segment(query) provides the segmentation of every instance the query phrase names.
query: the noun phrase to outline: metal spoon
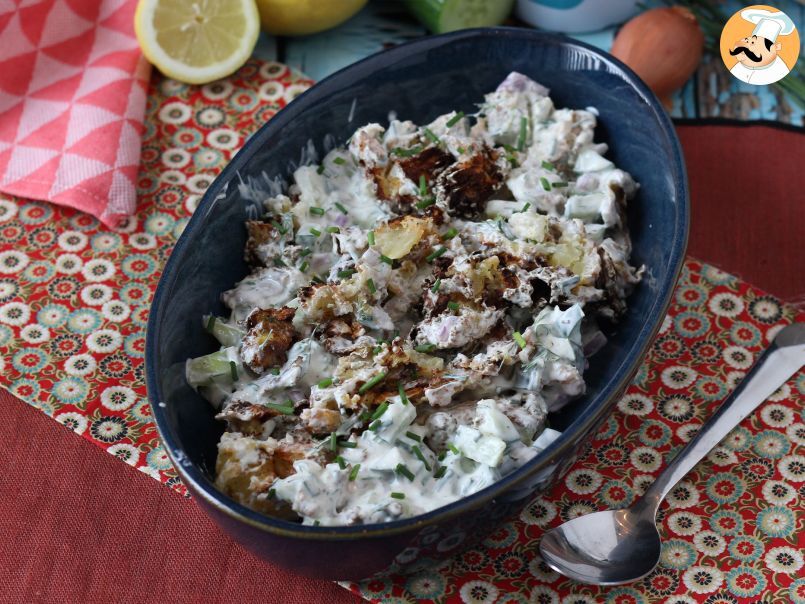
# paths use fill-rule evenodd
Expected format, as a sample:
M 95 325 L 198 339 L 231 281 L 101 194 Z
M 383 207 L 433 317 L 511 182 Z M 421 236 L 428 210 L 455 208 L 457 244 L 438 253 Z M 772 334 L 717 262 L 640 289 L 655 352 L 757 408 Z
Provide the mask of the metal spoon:
M 661 543 L 656 523 L 656 516 L 660 503 L 676 484 L 716 445 L 737 425 L 805 364 L 805 323 L 788 326 L 779 332 L 767 350 L 763 352 L 745 378 L 698 433 L 665 469 L 640 500 L 628 509 L 597 512 L 573 519 L 546 533 L 539 544 L 544 561 L 556 571 L 579 582 L 600 585 L 615 585 L 635 581 L 649 574 L 660 561 Z

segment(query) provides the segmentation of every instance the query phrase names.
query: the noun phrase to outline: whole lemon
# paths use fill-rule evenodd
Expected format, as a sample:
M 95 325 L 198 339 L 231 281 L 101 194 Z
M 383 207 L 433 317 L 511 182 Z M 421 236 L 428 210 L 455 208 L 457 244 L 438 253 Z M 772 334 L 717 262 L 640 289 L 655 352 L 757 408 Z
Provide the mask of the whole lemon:
M 336 26 L 350 18 L 366 4 L 367 0 L 256 0 L 263 30 L 274 35 L 304 35 L 316 33 Z

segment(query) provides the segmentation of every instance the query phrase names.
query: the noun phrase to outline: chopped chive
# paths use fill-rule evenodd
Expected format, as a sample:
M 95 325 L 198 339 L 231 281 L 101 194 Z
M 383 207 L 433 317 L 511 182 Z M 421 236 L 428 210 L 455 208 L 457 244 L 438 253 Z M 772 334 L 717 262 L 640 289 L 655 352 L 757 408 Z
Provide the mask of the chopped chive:
M 393 260 L 390 258 L 386 256 L 381 254 L 380 259 L 383 262 L 390 265 L 393 265 Z
M 233 381 L 238 381 L 239 377 L 236 363 L 235 361 L 231 361 L 229 362 L 231 377 Z
M 358 419 L 361 421 L 366 421 L 370 419 L 371 415 L 371 414 L 368 410 L 364 410 L 359 414 Z
M 320 207 L 316 207 L 314 206 L 309 208 L 309 212 L 314 215 L 321 216 L 325 214 L 326 210 Z
M 522 335 L 518 331 L 514 331 L 513 334 L 513 338 L 520 348 L 524 349 L 525 348 L 527 344 L 525 340 Z
M 531 206 L 530 202 L 528 202 L 521 208 L 520 212 L 523 213 L 525 213 L 530 207 Z
M 411 448 L 417 458 L 422 462 L 425 467 L 427 471 L 431 471 L 431 467 L 421 450 L 418 446 L 415 445 Z
M 319 520 L 315 520 L 313 524 L 313 526 L 320 526 L 320 524 L 321 524 Z
M 513 153 L 517 151 L 516 150 L 512 145 L 504 143 L 503 146 L 505 150 L 509 153 Z
M 403 464 L 399 463 L 395 468 L 395 472 L 405 477 L 410 481 L 414 481 L 415 477 L 413 473 Z
M 323 174 L 323 173 L 325 169 L 324 165 L 319 165 L 316 171 L 319 175 Z
M 515 168 L 519 167 L 519 163 L 516 157 L 512 155 L 507 155 L 507 160 L 509 161 L 513 168 Z
M 553 188 L 563 188 L 568 186 L 568 182 L 562 181 L 557 181 L 553 183 L 552 184 Z
M 333 383 L 333 378 L 326 378 L 321 380 L 316 384 L 320 388 L 325 388 L 331 386 Z
M 305 248 L 299 252 L 300 257 L 305 257 L 311 254 L 312 254 L 312 250 Z
M 325 282 L 319 275 L 315 274 L 314 274 L 311 280 L 313 283 L 324 284 Z
M 375 355 L 381 352 L 382 350 L 382 345 L 378 345 L 373 349 L 372 354 Z
M 460 154 L 464 154 L 466 150 L 464 147 L 458 147 L 457 149 Z
M 285 262 L 279 257 L 278 256 L 273 259 L 273 261 L 275 266 L 280 267 L 285 267 L 287 266 Z
M 459 303 L 452 301 L 451 301 L 447 303 L 448 308 L 452 310 L 459 311 L 460 307 Z
M 309 230 L 310 233 L 316 237 L 318 237 L 321 235 L 321 231 L 318 230 L 318 229 L 311 227 Z
M 381 405 L 380 404 L 370 418 L 373 420 L 378 420 L 387 410 L 389 406 L 389 401 L 384 401 Z
M 554 170 L 555 166 L 550 162 L 546 161 L 542 161 L 541 164 L 542 167 L 547 170 Z
M 540 177 L 540 182 L 542 186 L 545 191 L 550 191 L 551 189 L 551 185 L 549 181 L 544 177 Z
M 424 174 L 420 174 L 419 179 L 419 190 L 420 196 L 424 197 L 427 193 L 427 183 L 426 178 Z
M 345 469 L 347 465 L 346 462 L 342 456 L 338 455 L 339 456 L 336 456 L 335 460 L 338 464 L 340 469 L 343 470 Z
M 427 127 L 423 127 L 423 132 L 427 139 L 428 138 L 432 143 L 436 144 L 440 144 L 440 139 Z
M 331 451 L 336 452 L 338 447 L 337 444 L 337 436 L 335 432 L 334 432 L 330 434 L 329 441 L 329 447 Z
M 409 402 L 409 400 L 403 386 L 402 382 L 398 382 L 398 390 L 399 396 L 403 405 L 407 405 Z
M 426 261 L 429 263 L 445 254 L 448 250 L 443 246 L 432 252 L 426 257 Z
M 402 157 L 410 157 L 419 154 L 422 150 L 422 146 L 416 146 L 409 149 L 406 149 L 398 147 L 392 149 L 392 153 L 393 153 Z
M 299 270 L 304 273 L 309 268 L 309 264 L 307 261 L 303 261 L 301 265 L 299 266 Z
M 404 435 L 409 438 L 418 442 L 421 442 L 421 437 L 413 432 L 407 431 Z
M 521 117 L 520 124 L 519 134 L 517 144 L 517 150 L 521 152 L 524 151 L 527 134 L 528 121 L 526 117 Z
M 367 287 L 371 294 L 375 294 L 377 291 L 376 287 L 372 279 L 370 278 L 366 280 Z
M 429 196 L 420 201 L 415 204 L 418 209 L 424 209 L 434 204 L 435 203 L 435 199 L 433 197 Z
M 340 233 L 340 228 L 336 226 L 327 226 L 325 230 L 329 233 Z
M 268 492 L 268 498 L 270 499 L 274 498 L 276 494 L 276 490 L 274 488 L 270 488 Z
M 348 476 L 348 480 L 350 481 L 354 481 L 356 479 L 361 466 L 361 464 L 359 463 L 352 467 L 352 468 Z
M 446 455 L 446 451 L 443 451 L 438 454 L 437 458 L 439 461 L 443 461 L 445 459 Z
M 206 327 L 207 331 L 211 332 L 213 331 L 215 326 L 216 318 L 214 315 L 210 315 L 210 317 L 208 320 Z
M 439 479 L 443 477 L 448 467 L 444 466 L 440 466 L 434 474 L 434 478 Z
M 357 447 L 357 443 L 351 441 L 345 440 L 347 441 L 340 441 L 338 442 L 338 446 L 344 448 L 355 448 Z
M 336 157 L 332 160 L 335 164 L 339 165 L 343 165 L 347 162 L 342 158 L 340 157 Z
M 427 353 L 431 352 L 436 348 L 435 344 L 430 343 L 428 344 L 417 345 L 414 349 L 416 351 L 422 353 Z
M 352 276 L 356 271 L 353 269 L 344 269 L 346 270 L 341 270 L 337 272 L 337 276 L 342 279 L 348 278 Z
M 447 445 L 450 450 L 456 455 L 460 455 L 460 452 L 458 448 L 453 444 L 452 443 L 448 443 Z
M 278 367 L 274 367 L 269 371 L 274 375 L 279 375 L 281 371 L 282 370 Z
M 287 233 L 287 229 L 279 223 L 276 221 L 272 221 L 271 224 L 283 235 Z
M 442 237 L 443 240 L 448 240 L 454 238 L 458 233 L 457 229 L 453 227 L 450 227 L 445 233 Z
M 452 118 L 446 122 L 446 126 L 449 128 L 453 126 L 464 117 L 464 115 L 463 111 L 457 111 Z
M 374 231 L 369 231 L 367 234 L 367 241 L 370 246 L 376 245 L 375 244 L 375 235 Z
M 348 209 L 339 202 L 335 202 L 334 205 L 338 210 L 344 214 L 348 214 Z
M 294 413 L 294 406 L 292 402 L 289 401 L 284 404 L 270 403 L 264 403 L 265 406 L 278 412 L 285 415 L 290 415 Z
M 386 372 L 381 372 L 374 376 L 361 386 L 358 391 L 361 394 L 363 394 L 381 382 L 387 376 Z
M 437 278 L 435 282 L 431 288 L 432 293 L 437 293 L 439 290 L 441 283 L 441 278 Z
M 382 423 L 379 419 L 374 421 L 373 421 L 368 428 L 368 430 L 373 431 L 373 432 L 378 430 L 382 424 Z
M 393 498 L 403 500 L 401 499 L 405 499 L 405 494 L 400 492 L 391 492 L 390 495 Z

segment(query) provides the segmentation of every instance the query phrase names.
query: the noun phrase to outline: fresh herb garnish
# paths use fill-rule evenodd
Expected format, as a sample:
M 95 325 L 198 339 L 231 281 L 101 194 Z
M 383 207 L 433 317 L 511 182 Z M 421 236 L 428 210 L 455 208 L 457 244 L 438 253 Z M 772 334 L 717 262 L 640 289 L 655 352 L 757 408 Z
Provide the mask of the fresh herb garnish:
M 426 262 L 430 263 L 443 255 L 448 251 L 446 247 L 443 246 L 432 252 L 426 257 Z
M 299 252 L 300 257 L 305 257 L 311 254 L 312 254 L 312 250 L 308 248 L 305 248 Z
M 291 401 L 287 401 L 283 404 L 273 403 L 265 403 L 265 406 L 278 412 L 284 415 L 290 415 L 294 413 L 294 406 Z
M 544 169 L 549 170 L 554 170 L 555 166 L 550 162 L 542 160 L 541 165 Z
M 329 442 L 329 447 L 331 451 L 336 452 L 338 447 L 337 444 L 337 436 L 335 432 L 330 433 Z
M 340 455 L 335 457 L 335 461 L 338 463 L 340 470 L 344 470 L 347 466 L 345 459 L 341 456 Z
M 527 137 L 528 119 L 525 117 L 521 117 L 520 124 L 519 134 L 517 144 L 517 150 L 521 152 L 525 149 L 526 137 Z
M 409 157 L 420 154 L 423 149 L 421 146 L 416 146 L 409 149 L 401 148 L 399 147 L 393 148 L 391 152 L 399 156 L 404 157 Z
M 452 310 L 457 311 L 460 309 L 460 304 L 456 302 L 452 301 L 451 301 L 447 303 L 448 308 Z
M 318 229 L 311 227 L 309 230 L 310 233 L 316 237 L 318 237 L 321 235 L 321 231 L 318 230 Z
M 357 443 L 351 441 L 345 440 L 343 441 L 339 441 L 338 443 L 339 447 L 346 448 L 355 448 L 357 447 Z
M 368 430 L 373 431 L 373 432 L 378 430 L 382 424 L 382 422 L 378 419 L 373 422 L 369 425 Z
M 415 204 L 418 209 L 424 209 L 434 204 L 436 200 L 432 197 L 430 196 L 423 199 Z
M 400 500 L 405 499 L 405 494 L 400 492 L 391 492 L 390 495 L 393 498 L 398 499 Z
M 439 479 L 443 477 L 446 472 L 447 468 L 446 466 L 440 466 L 434 474 L 434 478 Z
M 413 432 L 407 431 L 404 435 L 409 438 L 418 442 L 421 442 L 421 437 Z
M 540 177 L 540 181 L 542 188 L 546 191 L 550 191 L 551 189 L 551 185 L 549 181 L 544 177 Z
M 343 165 L 347 162 L 341 157 L 335 157 L 332 161 L 334 163 L 338 165 Z
M 552 183 L 553 188 L 563 188 L 568 186 L 568 182 L 562 181 L 557 181 Z
M 333 383 L 333 378 L 326 378 L 321 380 L 316 384 L 320 388 L 325 388 L 331 386 Z
M 326 226 L 326 231 L 329 233 L 340 233 L 340 228 L 336 226 L 328 226 L 327 228 Z
M 324 165 L 319 165 L 316 171 L 319 175 L 323 174 L 323 173 L 325 169 Z
M 404 464 L 400 463 L 395 467 L 395 472 L 407 478 L 408 480 L 414 482 L 415 476 Z
M 344 206 L 339 202 L 335 202 L 334 205 L 339 211 L 346 215 L 348 212 L 347 208 Z
M 460 455 L 460 452 L 458 448 L 453 444 L 452 443 L 448 443 L 447 445 L 450 450 L 456 455 Z
M 464 116 L 464 115 L 463 111 L 460 111 L 456 113 L 455 112 L 454 116 L 447 121 L 446 124 L 447 127 L 450 128 L 460 121 Z
M 518 345 L 522 349 L 526 348 L 527 344 L 523 336 L 518 331 L 514 331 L 512 335 L 514 340 Z
M 403 405 L 407 405 L 409 402 L 409 400 L 403 386 L 402 382 L 398 382 L 398 390 L 399 396 Z
M 357 271 L 354 269 L 344 269 L 346 270 L 341 270 L 337 272 L 337 276 L 341 279 L 345 279 L 350 277 Z
M 457 229 L 453 227 L 450 227 L 445 233 L 442 237 L 443 240 L 448 240 L 454 238 L 458 233 Z
M 393 260 L 390 258 L 386 256 L 381 254 L 380 259 L 383 262 L 390 265 L 393 265 Z
M 423 132 L 426 137 L 427 138 L 433 143 L 438 145 L 440 142 L 440 138 L 427 127 L 423 127 Z
M 428 343 L 430 344 L 424 344 L 418 345 L 413 349 L 417 352 L 424 353 L 429 353 L 436 349 L 436 344 Z
M 299 270 L 304 273 L 309 268 L 309 264 L 307 261 L 303 261 L 301 265 L 299 266 Z
M 424 174 L 420 174 L 419 179 L 419 192 L 421 197 L 424 197 L 427 193 L 427 183 L 426 178 Z
M 273 227 L 283 235 L 287 233 L 287 229 L 282 225 L 276 221 L 272 221 L 271 223 Z
M 520 212 L 523 213 L 525 213 L 530 207 L 531 206 L 530 202 L 528 202 L 521 208 Z
M 273 259 L 273 261 L 274 265 L 278 267 L 285 267 L 287 266 L 285 262 L 278 256 Z
M 348 480 L 350 481 L 354 481 L 356 479 L 361 466 L 361 464 L 359 463 L 352 467 L 352 468 L 348 476 Z
M 239 377 L 237 367 L 237 365 L 235 361 L 230 361 L 229 364 L 230 369 L 231 377 L 233 381 L 238 381 Z
M 431 467 L 421 450 L 418 446 L 415 445 L 411 448 L 417 458 L 422 462 L 425 467 L 427 471 L 431 471 Z
M 441 278 L 437 278 L 432 287 L 431 288 L 432 293 L 437 293 L 439 290 L 441 283 Z
M 326 210 L 322 209 L 324 208 L 318 207 L 313 206 L 309 208 L 309 212 L 314 215 L 321 216 L 325 214 Z
M 370 418 L 373 420 L 378 420 L 387 410 L 389 406 L 389 401 L 384 401 L 381 405 L 380 404 Z
M 370 246 L 376 245 L 375 244 L 375 235 L 374 231 L 369 231 L 367 234 L 367 241 Z
M 363 394 L 381 382 L 386 377 L 387 373 L 385 372 L 381 372 L 374 376 L 361 386 L 358 391 L 361 394 Z
M 368 290 L 369 288 L 370 293 L 374 295 L 377 291 L 376 287 L 372 279 L 368 278 L 366 282 L 367 286 Z

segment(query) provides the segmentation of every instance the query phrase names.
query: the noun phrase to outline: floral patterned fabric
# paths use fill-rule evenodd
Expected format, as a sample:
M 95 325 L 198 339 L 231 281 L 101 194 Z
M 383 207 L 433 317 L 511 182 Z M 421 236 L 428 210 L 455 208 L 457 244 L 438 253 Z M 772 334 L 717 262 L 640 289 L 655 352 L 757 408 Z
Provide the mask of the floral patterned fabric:
M 796 318 L 794 312 L 761 292 L 709 266 L 688 261 L 661 332 L 626 395 L 583 457 L 550 492 L 531 503 L 518 519 L 502 526 L 478 546 L 420 575 L 347 585 L 355 592 L 376 601 L 534 602 L 552 604 L 664 602 L 668 604 L 756 602 L 805 602 L 803 507 L 805 492 L 805 409 L 805 373 L 796 376 L 738 428 L 676 488 L 660 512 L 663 552 L 661 566 L 646 580 L 624 587 L 601 589 L 575 584 L 550 571 L 538 557 L 538 540 L 543 531 L 569 518 L 598 509 L 625 506 L 638 496 L 740 379 L 775 332 Z M 279 64 L 251 62 L 228 80 L 201 87 L 189 87 L 154 75 L 149 95 L 136 216 L 117 231 L 108 230 L 87 214 L 0 195 L 0 385 L 137 469 L 184 492 L 157 437 L 146 398 L 143 358 L 145 327 L 150 300 L 164 262 L 207 186 L 250 133 L 311 83 Z

